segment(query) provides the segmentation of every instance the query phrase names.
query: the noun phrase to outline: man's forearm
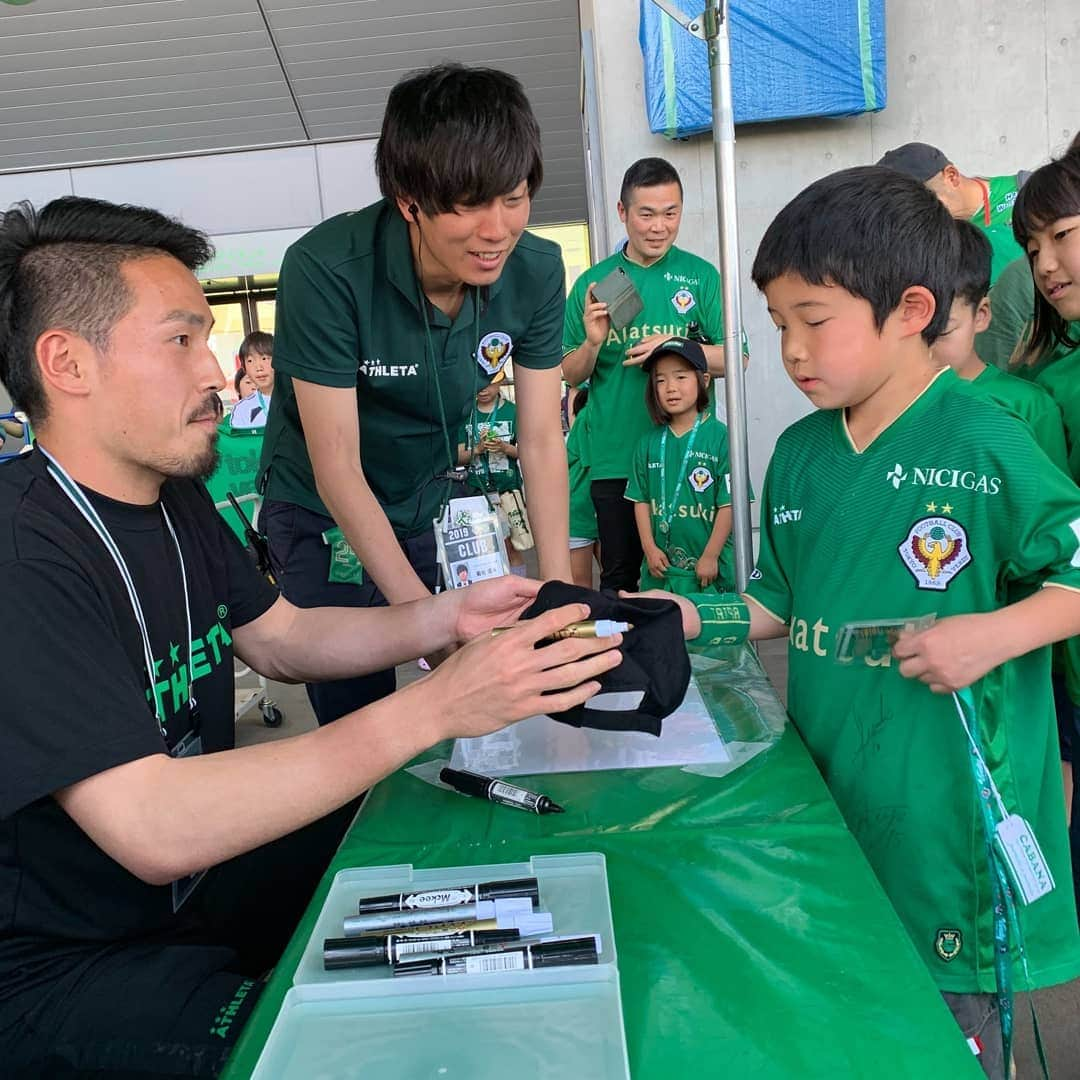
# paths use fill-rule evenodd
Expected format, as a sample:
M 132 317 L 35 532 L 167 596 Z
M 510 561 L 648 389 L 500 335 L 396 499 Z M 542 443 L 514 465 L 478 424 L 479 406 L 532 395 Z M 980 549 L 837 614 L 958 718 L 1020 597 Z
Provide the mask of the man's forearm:
M 365 575 L 373 580 L 392 605 L 430 595 L 406 557 L 382 508 L 372 493 L 361 470 L 346 469 L 341 476 L 316 478 L 319 494 L 363 566 Z
M 562 362 L 562 371 L 564 380 L 571 386 L 576 386 L 590 377 L 595 368 L 600 347 L 586 341 L 576 349 L 564 355 Z
M 287 740 L 218 753 L 178 759 L 159 754 L 108 770 L 57 795 L 62 807 L 82 825 L 81 807 L 99 799 L 90 833 L 94 842 L 133 873 L 152 884 L 162 884 L 209 867 L 303 827 L 349 801 L 415 756 L 440 737 L 428 720 L 436 710 L 425 685 L 419 682 L 331 724 Z M 100 800 L 116 798 L 115 813 L 102 813 Z M 103 788 L 121 769 L 126 771 L 124 784 Z
M 289 621 L 275 632 L 273 641 L 265 641 L 252 648 L 251 666 L 267 677 L 281 681 L 314 682 L 355 677 L 386 669 L 456 644 L 453 629 L 454 617 L 452 592 L 385 608 L 291 608 Z M 244 636 L 242 627 L 237 636 L 238 651 L 243 659 Z
M 556 428 L 553 437 L 549 435 L 538 445 L 523 442 L 519 444 L 521 466 L 528 494 L 529 521 L 537 547 L 540 577 L 547 580 L 571 581 L 569 550 L 568 515 L 569 511 L 568 474 L 564 443 Z

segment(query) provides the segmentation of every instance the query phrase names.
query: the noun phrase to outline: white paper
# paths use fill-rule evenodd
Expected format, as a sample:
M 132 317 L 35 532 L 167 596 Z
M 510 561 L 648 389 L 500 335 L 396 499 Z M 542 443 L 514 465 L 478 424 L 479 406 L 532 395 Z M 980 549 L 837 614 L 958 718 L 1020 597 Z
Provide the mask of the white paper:
M 492 776 L 508 776 L 723 763 L 732 760 L 693 678 L 682 705 L 663 721 L 661 737 L 639 732 L 617 732 L 573 727 L 542 716 L 531 717 L 500 731 L 480 738 L 455 740 L 450 767 Z

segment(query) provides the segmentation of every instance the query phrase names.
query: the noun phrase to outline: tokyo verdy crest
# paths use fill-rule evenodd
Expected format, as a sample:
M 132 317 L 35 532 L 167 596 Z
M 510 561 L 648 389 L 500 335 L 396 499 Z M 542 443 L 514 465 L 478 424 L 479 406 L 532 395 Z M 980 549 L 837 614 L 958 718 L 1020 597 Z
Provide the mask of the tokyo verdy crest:
M 476 357 L 479 366 L 489 375 L 493 376 L 502 369 L 509 358 L 512 351 L 513 345 L 511 336 L 501 331 L 494 331 L 487 334 L 481 339 L 477 348 Z
M 672 297 L 671 301 L 676 310 L 680 315 L 684 315 L 696 306 L 696 300 L 692 292 L 686 288 L 679 288 Z
M 688 479 L 693 490 L 698 493 L 706 491 L 714 482 L 714 478 L 711 472 L 707 467 L 699 465 L 695 467 L 690 471 Z
M 898 549 L 901 559 L 915 578 L 918 589 L 944 591 L 955 576 L 972 561 L 966 530 L 958 523 L 946 517 L 926 517 L 915 523 Z
M 948 963 L 957 957 L 963 948 L 963 937 L 960 929 L 942 928 L 936 932 L 934 945 L 935 951 L 942 961 Z

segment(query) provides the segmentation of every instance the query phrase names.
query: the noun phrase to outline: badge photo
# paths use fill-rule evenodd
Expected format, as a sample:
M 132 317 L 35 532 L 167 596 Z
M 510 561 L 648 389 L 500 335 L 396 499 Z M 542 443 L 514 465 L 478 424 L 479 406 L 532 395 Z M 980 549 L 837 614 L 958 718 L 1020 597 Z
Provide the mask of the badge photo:
M 714 478 L 711 472 L 707 467 L 699 465 L 694 467 L 689 474 L 689 482 L 693 490 L 698 493 L 702 493 L 708 489 L 714 482 Z
M 479 365 L 488 375 L 495 375 L 502 369 L 510 357 L 513 346 L 512 338 L 503 331 L 493 331 L 483 336 L 479 343 L 476 354 L 476 358 Z
M 680 314 L 686 314 L 696 306 L 696 301 L 692 292 L 689 289 L 681 288 L 672 295 L 671 301 L 676 310 Z
M 960 571 L 972 561 L 966 530 L 958 523 L 945 517 L 925 517 L 914 524 L 897 550 L 902 560 L 914 577 L 918 588 L 923 590 L 944 591 Z

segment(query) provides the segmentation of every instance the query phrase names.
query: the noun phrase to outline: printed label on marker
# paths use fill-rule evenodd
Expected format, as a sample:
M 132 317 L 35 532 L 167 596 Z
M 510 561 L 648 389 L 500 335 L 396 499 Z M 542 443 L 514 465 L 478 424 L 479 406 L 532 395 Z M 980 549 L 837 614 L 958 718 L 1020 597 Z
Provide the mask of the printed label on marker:
M 468 974 L 479 973 L 492 973 L 525 969 L 525 958 L 522 952 L 508 952 L 464 957 L 464 971 Z
M 509 804 L 522 806 L 535 811 L 540 797 L 535 794 L 513 786 L 496 781 L 492 785 L 490 789 L 490 799 Z
M 432 891 L 403 896 L 402 901 L 402 909 L 422 909 L 452 906 L 471 902 L 474 898 L 473 892 L 459 889 L 455 890 Z
M 395 962 L 411 954 L 439 952 L 450 952 L 455 944 L 453 938 L 431 938 L 420 941 L 397 942 L 394 946 L 395 954 L 393 958 Z

